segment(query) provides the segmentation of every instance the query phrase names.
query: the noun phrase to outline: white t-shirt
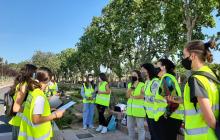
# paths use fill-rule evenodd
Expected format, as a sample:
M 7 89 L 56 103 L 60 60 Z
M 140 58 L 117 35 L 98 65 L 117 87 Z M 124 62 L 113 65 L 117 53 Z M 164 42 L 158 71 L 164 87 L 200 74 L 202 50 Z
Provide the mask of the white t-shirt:
M 33 110 L 33 114 L 43 114 L 44 110 L 44 105 L 45 101 L 44 97 L 40 96 L 38 96 L 35 101 L 34 109 Z

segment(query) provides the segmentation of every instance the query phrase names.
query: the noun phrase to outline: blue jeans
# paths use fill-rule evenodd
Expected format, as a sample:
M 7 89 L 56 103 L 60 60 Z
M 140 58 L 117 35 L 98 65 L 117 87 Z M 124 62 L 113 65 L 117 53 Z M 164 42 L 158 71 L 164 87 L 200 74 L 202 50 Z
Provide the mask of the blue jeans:
M 16 126 L 12 126 L 12 140 L 17 140 L 18 139 L 19 131 L 20 127 Z
M 134 117 L 132 116 L 127 116 L 127 125 L 129 137 L 129 140 L 134 140 L 135 138 L 135 127 L 137 123 L 138 138 L 138 140 L 145 140 L 145 131 L 144 124 L 145 118 Z
M 94 111 L 95 105 L 94 103 L 84 103 L 83 106 L 83 126 L 93 126 Z

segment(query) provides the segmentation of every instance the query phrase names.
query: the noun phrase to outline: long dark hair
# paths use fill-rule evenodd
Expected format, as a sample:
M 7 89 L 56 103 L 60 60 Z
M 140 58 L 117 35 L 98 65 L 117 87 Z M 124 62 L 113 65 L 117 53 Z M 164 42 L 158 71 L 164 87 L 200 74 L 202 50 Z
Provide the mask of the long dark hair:
M 138 81 L 140 82 L 144 82 L 143 77 L 142 79 L 141 72 L 138 70 L 134 70 L 131 72 L 135 72 L 138 76 Z
M 94 89 L 95 89 L 95 85 L 94 81 L 92 81 L 90 82 L 89 79 L 90 76 L 94 76 L 92 74 L 88 74 L 86 78 L 85 85 L 88 89 L 89 87 L 89 83 L 92 83 L 91 84 L 93 88 Z
M 30 64 L 26 64 L 24 67 L 22 67 L 17 78 L 18 81 L 16 82 L 21 83 L 28 82 L 33 76 L 34 78 L 37 68 L 35 65 Z
M 16 77 L 14 81 L 14 83 L 12 87 L 11 88 L 11 95 L 14 95 L 16 90 L 16 87 L 19 83 L 20 85 L 26 82 L 29 83 L 34 76 L 35 76 L 37 68 L 35 65 L 29 64 L 25 64 L 21 69 L 19 73 Z
M 50 78 L 50 74 L 51 70 L 50 69 L 45 67 L 42 67 L 38 69 L 36 73 L 36 77 L 34 79 L 30 79 L 32 80 L 28 83 L 28 90 L 32 91 L 37 88 L 41 88 L 40 82 L 49 82 Z
M 164 59 L 159 59 L 158 63 L 159 61 L 163 67 L 164 66 L 165 66 L 167 73 L 168 73 L 174 76 L 176 75 L 175 72 L 175 64 L 170 60 L 166 58 Z
M 105 73 L 100 73 L 99 76 L 102 81 L 104 81 L 108 82 L 107 75 L 106 77 Z
M 144 63 L 146 64 L 142 64 L 141 67 L 142 67 L 148 71 L 149 77 L 151 81 L 153 78 L 158 78 L 158 74 L 154 66 L 152 65 L 154 64 L 148 63 Z

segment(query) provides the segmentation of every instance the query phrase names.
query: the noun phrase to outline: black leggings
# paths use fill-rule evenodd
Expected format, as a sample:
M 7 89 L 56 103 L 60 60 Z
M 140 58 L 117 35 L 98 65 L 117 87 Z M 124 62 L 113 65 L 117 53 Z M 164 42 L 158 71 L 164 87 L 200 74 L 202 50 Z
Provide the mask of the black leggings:
M 157 122 L 154 121 L 154 119 L 151 119 L 146 116 L 147 121 L 148 125 L 148 128 L 151 135 L 151 140 L 160 140 L 157 135 L 157 133 L 156 130 L 157 132 L 156 128 Z
M 181 126 L 182 122 L 183 121 L 175 119 L 168 117 L 170 118 L 165 119 L 162 115 L 158 121 L 157 123 L 156 121 L 156 129 L 155 127 L 157 135 L 160 140 L 176 140 L 177 138 L 178 133 Z
M 97 106 L 96 104 L 99 116 L 99 125 L 101 125 L 107 127 L 107 122 L 104 115 L 106 107 L 106 106 L 101 105 L 97 104 Z

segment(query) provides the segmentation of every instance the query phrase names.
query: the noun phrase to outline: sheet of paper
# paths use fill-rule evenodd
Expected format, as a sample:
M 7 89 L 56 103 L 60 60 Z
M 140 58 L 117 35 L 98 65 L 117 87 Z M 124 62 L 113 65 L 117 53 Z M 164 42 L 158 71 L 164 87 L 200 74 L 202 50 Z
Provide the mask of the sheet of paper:
M 68 102 L 68 103 L 64 105 L 57 109 L 60 110 L 65 110 L 69 108 L 75 104 L 77 103 L 73 101 L 72 101 Z

